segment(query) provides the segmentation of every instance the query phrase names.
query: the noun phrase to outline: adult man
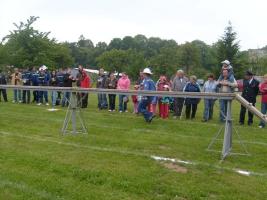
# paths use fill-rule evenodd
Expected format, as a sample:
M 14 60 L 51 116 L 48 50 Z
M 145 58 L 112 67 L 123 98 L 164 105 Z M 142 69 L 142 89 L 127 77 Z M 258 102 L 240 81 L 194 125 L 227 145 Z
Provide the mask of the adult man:
M 235 88 L 237 87 L 237 83 L 235 79 L 233 76 L 229 76 L 229 71 L 226 69 L 222 71 L 222 78 L 224 78 L 220 81 L 218 81 L 219 92 L 222 93 L 233 93 Z M 227 100 L 221 99 L 219 100 L 220 104 L 220 122 L 224 122 L 227 114 Z
M 74 82 L 74 79 L 71 74 L 71 70 L 69 67 L 64 75 L 64 82 L 63 86 L 66 87 L 72 87 L 72 83 Z M 64 95 L 62 101 L 62 105 L 64 108 L 65 104 L 67 106 L 69 105 L 70 97 L 70 92 L 64 92 Z
M 41 86 L 48 86 L 50 82 L 50 77 L 48 73 L 46 72 L 45 68 L 43 68 L 41 67 L 39 72 L 38 81 L 38 85 Z M 49 105 L 48 100 L 48 92 L 46 91 L 38 91 L 38 104 L 36 105 L 41 105 L 43 102 L 43 97 L 47 106 Z
M 188 81 L 188 78 L 184 76 L 184 71 L 182 70 L 178 70 L 175 77 L 172 82 L 172 91 L 175 91 L 182 92 L 184 88 Z M 181 116 L 182 111 L 184 102 L 184 98 L 174 98 L 174 119 Z
M 29 68 L 29 70 L 25 69 L 22 73 L 22 78 L 23 86 L 29 86 L 31 85 L 32 75 L 31 73 L 32 69 L 33 68 Z M 30 90 L 23 90 L 22 97 L 22 103 L 26 103 L 29 104 L 30 102 Z
M 245 99 L 254 106 L 255 106 L 256 100 L 259 90 L 259 81 L 255 79 L 254 80 L 253 73 L 249 71 L 247 71 L 244 78 L 243 83 L 243 88 L 242 97 Z M 239 122 L 240 125 L 244 125 L 245 116 L 246 112 L 246 108 L 242 105 L 241 106 Z M 249 126 L 253 124 L 253 115 L 252 113 L 248 111 L 248 124 Z
M 7 83 L 6 77 L 4 73 L 3 74 L 2 70 L 0 70 L 0 85 L 6 85 Z M 7 100 L 7 96 L 6 89 L 4 89 L 0 88 L 0 102 L 1 100 L 1 93 L 3 96 L 3 98 L 5 102 L 9 101 Z
M 103 68 L 102 67 L 99 71 L 99 75 L 97 81 L 96 87 L 100 89 L 105 89 L 106 87 L 107 76 L 106 76 Z M 101 93 L 99 94 L 98 95 L 98 107 L 100 110 L 105 109 L 107 109 L 108 108 L 107 97 L 105 93 Z
M 144 118 L 146 122 L 151 123 L 153 119 L 156 116 L 151 112 L 149 112 L 147 107 L 149 106 L 152 101 L 154 97 L 148 96 L 142 96 L 142 98 L 138 106 L 138 112 L 143 114 Z M 145 68 L 143 72 L 144 76 L 144 81 L 143 79 L 142 86 L 143 90 L 150 91 L 155 91 L 156 89 L 154 81 L 151 78 L 152 73 L 150 69 L 149 68 Z
M 83 88 L 90 88 L 90 78 L 84 70 L 82 66 L 80 64 L 79 69 L 79 79 L 80 87 Z M 81 102 L 81 108 L 87 108 L 88 104 L 88 93 L 80 93 L 80 98 L 79 98 Z
M 32 86 L 38 86 L 39 84 L 38 80 L 39 76 L 39 75 L 35 67 L 34 66 L 31 72 L 32 76 L 31 77 Z M 32 103 L 38 103 L 38 91 L 33 91 L 33 99 Z

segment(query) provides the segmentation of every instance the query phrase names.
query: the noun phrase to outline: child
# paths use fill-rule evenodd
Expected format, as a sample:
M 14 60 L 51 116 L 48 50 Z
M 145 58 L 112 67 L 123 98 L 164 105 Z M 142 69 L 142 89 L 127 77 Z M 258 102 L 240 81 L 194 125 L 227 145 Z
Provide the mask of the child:
M 132 100 L 134 107 L 133 115 L 134 114 L 138 114 L 138 99 L 137 95 L 132 95 Z M 138 84 L 137 86 L 136 84 L 134 87 L 135 90 L 138 90 L 139 88 Z
M 169 114 L 169 108 L 170 98 L 166 96 L 164 98 L 163 96 L 160 100 L 159 105 L 159 113 L 160 117 L 164 119 L 168 118 Z M 169 89 L 169 85 L 165 85 L 163 86 L 164 90 L 165 91 L 169 91 L 170 87 Z
M 267 73 L 266 75 L 265 73 L 263 82 L 259 85 L 259 89 L 262 94 L 261 105 L 261 110 L 262 114 L 265 114 L 266 116 L 267 110 Z M 265 126 L 265 124 L 262 120 L 259 125 L 259 128 L 264 128 Z
M 229 79 L 234 79 L 234 73 L 233 68 L 230 64 L 230 61 L 226 60 L 225 60 L 221 62 L 223 65 L 221 69 L 221 73 L 219 78 L 218 81 L 224 80 L 223 79 L 223 78 L 222 74 L 223 70 L 228 70 L 229 74 Z

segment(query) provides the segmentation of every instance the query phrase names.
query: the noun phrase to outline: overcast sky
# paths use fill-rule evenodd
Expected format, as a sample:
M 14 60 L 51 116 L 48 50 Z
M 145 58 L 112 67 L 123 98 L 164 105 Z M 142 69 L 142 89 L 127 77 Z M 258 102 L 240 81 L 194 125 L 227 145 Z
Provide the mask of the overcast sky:
M 81 34 L 90 39 L 95 43 L 99 41 L 104 41 L 109 43 L 112 38 L 116 37 L 133 36 L 137 34 L 143 34 L 149 37 L 153 36 L 160 37 L 164 39 L 174 39 L 180 44 L 191 40 L 199 39 L 209 44 L 215 43 L 222 34 L 230 19 L 238 35 L 242 50 L 261 47 L 267 45 L 267 28 L 266 24 L 267 16 L 267 0 L 0 0 L 0 39 L 6 35 L 14 28 L 13 22 L 25 21 L 31 16 L 38 16 L 41 18 L 36 22 L 35 27 L 42 31 L 51 31 L 51 36 L 56 38 L 59 41 L 77 41 Z

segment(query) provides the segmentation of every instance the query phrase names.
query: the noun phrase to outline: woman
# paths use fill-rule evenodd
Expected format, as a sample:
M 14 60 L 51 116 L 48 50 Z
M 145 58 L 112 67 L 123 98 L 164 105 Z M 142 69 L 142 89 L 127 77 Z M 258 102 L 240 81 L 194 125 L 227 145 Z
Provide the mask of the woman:
M 110 73 L 110 75 L 108 79 L 107 80 L 107 88 L 110 89 L 116 89 L 117 87 L 117 80 L 114 74 L 115 73 Z M 115 106 L 116 94 L 108 94 L 109 104 L 109 112 L 114 112 L 115 110 Z
M 206 122 L 209 120 L 212 119 L 213 115 L 213 109 L 215 101 L 215 99 L 204 99 L 204 107 L 203 120 L 201 121 Z M 215 78 L 213 74 L 211 74 L 208 76 L 208 80 L 204 83 L 203 90 L 203 92 L 211 93 L 215 93 L 216 91 L 217 85 L 217 81 L 216 83 Z
M 166 89 L 166 87 L 167 85 L 169 90 L 170 85 L 168 81 L 167 80 L 166 76 L 162 75 L 161 75 L 156 85 L 157 91 L 165 91 Z M 163 117 L 164 113 L 164 108 L 162 100 L 162 97 L 159 97 L 158 99 L 159 115 L 161 117 Z
M 262 95 L 261 104 L 261 112 L 266 115 L 267 111 L 267 73 L 266 75 L 265 73 L 263 82 L 259 85 L 259 89 Z M 265 126 L 265 124 L 262 120 L 259 125 L 259 128 L 264 128 Z
M 194 119 L 196 114 L 197 108 L 197 106 L 200 101 L 200 99 L 196 98 L 187 98 L 185 99 L 186 111 L 186 119 L 190 119 L 188 118 Z M 190 78 L 190 82 L 186 84 L 185 89 L 184 87 L 184 92 L 201 92 L 200 87 L 197 82 L 197 77 L 195 76 L 191 76 Z
M 122 72 L 122 75 L 120 79 L 118 80 L 117 87 L 118 90 L 129 90 L 130 88 L 130 81 L 126 73 L 124 72 Z M 128 112 L 127 109 L 127 104 L 129 100 L 127 96 L 125 95 L 119 95 L 119 111 L 120 113 L 124 112 Z

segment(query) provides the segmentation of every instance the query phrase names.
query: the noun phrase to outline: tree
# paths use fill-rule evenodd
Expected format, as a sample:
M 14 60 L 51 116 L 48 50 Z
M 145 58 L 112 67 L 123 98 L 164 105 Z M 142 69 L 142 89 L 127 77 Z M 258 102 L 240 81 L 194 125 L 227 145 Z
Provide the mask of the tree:
M 56 43 L 55 39 L 49 39 L 48 36 L 50 32 L 40 32 L 34 29 L 32 25 L 39 17 L 30 16 L 26 23 L 22 22 L 19 24 L 14 23 L 16 29 L 10 32 L 10 34 L 3 39 L 5 51 L 8 56 L 7 61 L 8 64 L 20 67 L 27 67 L 36 65 L 39 66 L 43 64 L 54 67 L 60 67 L 72 64 L 73 60 L 67 47 Z

